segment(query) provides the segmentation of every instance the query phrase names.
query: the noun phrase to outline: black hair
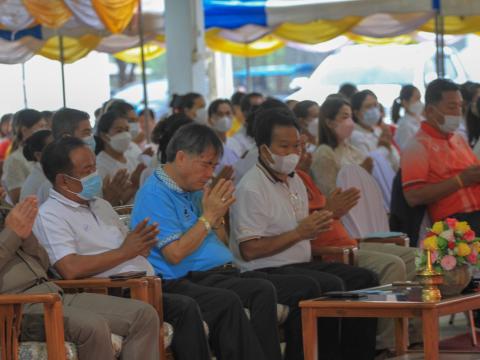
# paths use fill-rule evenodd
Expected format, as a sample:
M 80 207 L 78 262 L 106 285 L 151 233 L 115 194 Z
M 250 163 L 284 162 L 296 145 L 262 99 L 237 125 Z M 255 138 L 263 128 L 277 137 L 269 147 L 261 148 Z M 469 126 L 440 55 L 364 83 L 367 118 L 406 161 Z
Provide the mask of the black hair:
M 135 111 L 134 107 L 129 103 L 123 100 L 113 100 L 105 110 L 106 112 L 109 111 L 117 112 L 119 114 L 125 116 L 131 111 Z
M 71 108 L 62 108 L 54 113 L 52 120 L 52 134 L 54 139 L 58 139 L 66 135 L 73 136 L 80 122 L 91 119 L 90 118 L 89 114 L 83 111 Z
M 258 120 L 257 120 L 256 116 L 259 111 L 263 111 L 271 109 L 278 109 L 276 108 L 284 109 L 291 112 L 291 111 L 285 103 L 277 99 L 272 97 L 268 97 L 261 105 L 253 105 L 250 112 L 249 116 L 245 119 L 246 127 L 246 134 L 252 138 L 255 138 L 256 129 Z
M 233 112 L 233 106 L 231 102 L 227 99 L 216 99 L 209 105 L 208 110 L 208 116 L 210 117 L 218 111 L 219 106 L 223 104 L 227 104 L 231 109 Z
M 198 93 L 192 92 L 191 92 L 181 96 L 178 100 L 177 104 L 176 104 L 175 108 L 182 112 L 186 109 L 191 109 L 194 107 L 195 101 L 196 99 L 201 98 L 202 98 L 202 95 Z
M 336 117 L 343 106 L 347 105 L 347 106 L 351 107 L 350 103 L 344 96 L 329 96 L 320 107 L 319 128 L 319 144 L 325 144 L 334 149 L 338 146 L 338 141 L 335 133 L 328 124 L 329 121 L 333 121 Z
M 15 137 L 12 146 L 12 152 L 16 150 L 23 142 L 22 127 L 31 128 L 43 119 L 42 115 L 39 111 L 32 109 L 24 109 L 15 113 L 13 117 L 13 125 L 15 132 Z
M 252 92 L 247 94 L 242 98 L 240 105 L 241 109 L 241 111 L 244 115 L 246 119 L 251 112 L 253 104 L 251 103 L 251 99 L 255 97 L 262 97 L 264 96 L 260 93 L 256 92 Z
M 45 111 L 41 111 L 42 116 L 45 120 L 49 121 L 51 120 L 54 113 L 55 112 L 53 112 L 49 110 L 43 110 Z
M 461 86 L 462 96 L 466 104 L 465 110 L 466 126 L 467 130 L 468 140 L 471 146 L 474 146 L 478 141 L 480 137 L 480 97 L 473 103 L 473 99 L 475 95 L 480 88 L 480 83 L 468 82 Z M 474 113 L 473 109 L 475 106 L 477 114 Z
M 76 149 L 82 147 L 89 147 L 82 140 L 74 137 L 63 137 L 47 145 L 43 151 L 41 161 L 42 168 L 47 179 L 54 185 L 55 181 L 57 175 L 63 173 L 70 175 L 73 168 L 73 165 L 70 156 L 71 152 Z
M 374 92 L 371 92 L 373 91 L 366 89 L 368 90 L 363 90 L 356 93 L 352 96 L 350 101 L 352 110 L 352 115 L 353 119 L 357 124 L 360 120 L 356 117 L 355 112 L 361 109 L 362 105 L 366 98 L 370 95 L 377 99 L 377 97 Z
M 297 118 L 303 118 L 303 119 L 308 117 L 308 110 L 313 106 L 318 106 L 318 104 L 314 101 L 309 100 L 305 100 L 299 102 L 294 106 L 293 111 Z
M 442 99 L 443 93 L 453 91 L 460 91 L 459 86 L 452 81 L 447 79 L 436 79 L 428 84 L 425 93 L 425 104 L 430 105 L 439 103 Z
M 413 85 L 409 84 L 402 86 L 399 96 L 399 97 L 394 100 L 391 110 L 391 117 L 394 123 L 396 124 L 400 118 L 400 110 L 403 106 L 402 101 L 410 101 L 415 91 L 415 90 L 419 90 Z
M 163 120 L 157 123 L 152 132 L 152 142 L 158 145 L 157 156 L 161 164 L 165 164 L 167 160 L 166 157 L 166 150 L 169 143 L 171 139 L 177 130 L 181 127 L 185 125 L 193 123 L 193 120 L 184 114 L 180 113 L 178 114 L 174 114 Z
M 175 133 L 169 142 L 166 149 L 166 162 L 170 163 L 174 161 L 178 152 L 183 151 L 191 155 L 200 155 L 205 152 L 208 148 L 212 147 L 216 155 L 220 158 L 223 154 L 223 144 L 222 142 L 213 129 L 205 125 L 194 123 L 193 123 L 180 127 Z
M 259 111 L 256 115 L 256 120 L 257 124 L 255 134 L 255 141 L 258 148 L 263 144 L 270 146 L 272 141 L 272 137 L 275 127 L 293 127 L 300 131 L 300 127 L 296 118 L 291 110 L 283 108 L 273 108 L 271 109 Z
M 32 161 L 37 162 L 35 155 L 36 152 L 42 152 L 46 145 L 47 139 L 52 135 L 52 131 L 47 129 L 39 130 L 34 133 L 25 141 L 23 149 L 23 155 L 28 161 Z
M 114 124 L 115 120 L 119 119 L 124 118 L 128 120 L 125 115 L 115 111 L 111 110 L 104 113 L 100 118 L 97 125 L 97 131 L 95 139 L 96 143 L 95 154 L 98 154 L 105 149 L 105 144 L 103 140 L 100 135 L 103 133 L 108 133 L 108 132 Z
M 139 116 L 143 116 L 146 112 L 148 112 L 151 118 L 154 119 L 155 119 L 155 115 L 152 109 L 149 108 L 145 109 L 145 108 L 141 110 L 138 114 Z
M 4 137 L 10 134 L 4 134 L 2 128 L 5 123 L 12 122 L 13 120 L 13 113 L 6 113 L 8 114 L 4 114 L 0 119 L 0 134 L 3 138 Z
M 343 96 L 348 100 L 350 100 L 354 94 L 358 92 L 358 91 L 357 87 L 353 84 L 349 83 L 345 83 L 341 85 L 338 91 L 339 94 Z
M 245 97 L 246 93 L 241 91 L 237 91 L 231 96 L 230 100 L 233 106 L 240 106 L 242 99 Z

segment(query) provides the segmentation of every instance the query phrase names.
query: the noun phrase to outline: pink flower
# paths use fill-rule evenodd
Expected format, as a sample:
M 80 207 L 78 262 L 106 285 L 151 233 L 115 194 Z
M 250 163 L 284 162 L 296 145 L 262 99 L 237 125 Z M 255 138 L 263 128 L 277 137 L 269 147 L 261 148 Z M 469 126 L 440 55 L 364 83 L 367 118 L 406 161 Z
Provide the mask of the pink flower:
M 447 271 L 449 271 L 455 268 L 457 262 L 456 261 L 455 257 L 451 255 L 447 255 L 442 258 L 440 263 L 443 269 Z
M 455 229 L 455 227 L 458 221 L 456 220 L 458 219 L 451 218 L 447 218 L 445 221 L 450 229 Z
M 474 251 L 472 251 L 472 252 L 467 258 L 468 262 L 469 262 L 474 265 L 478 262 L 477 261 L 478 253 Z
M 432 264 L 436 262 L 438 258 L 438 251 L 433 251 L 429 254 L 431 255 L 431 260 Z
M 466 241 L 468 242 L 472 242 L 475 238 L 475 232 L 473 230 L 469 230 L 465 232 L 463 236 Z

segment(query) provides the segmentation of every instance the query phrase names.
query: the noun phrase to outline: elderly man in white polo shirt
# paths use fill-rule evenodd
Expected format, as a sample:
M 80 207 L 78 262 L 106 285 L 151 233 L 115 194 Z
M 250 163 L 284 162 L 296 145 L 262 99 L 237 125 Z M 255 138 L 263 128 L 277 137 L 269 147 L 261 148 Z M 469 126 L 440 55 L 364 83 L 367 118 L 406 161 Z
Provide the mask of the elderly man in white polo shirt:
M 66 137 L 51 144 L 45 149 L 42 158 L 42 166 L 46 176 L 53 185 L 49 197 L 41 207 L 33 229 L 34 233 L 47 251 L 51 263 L 63 278 L 75 279 L 93 276 L 102 277 L 129 271 L 144 271 L 149 275 L 154 275 L 153 269 L 146 257 L 157 241 L 156 237 L 158 233 L 157 224 L 147 225 L 148 219 L 140 222 L 130 234 L 108 202 L 96 196 L 101 192 L 102 181 L 96 170 L 95 156 L 89 147 L 82 140 L 72 137 Z M 191 359 L 208 360 L 210 356 L 200 311 L 194 300 L 180 295 L 165 295 L 163 299 L 166 320 L 174 326 L 175 334 L 172 344 L 176 359 Z
M 302 275 L 314 279 L 323 291 L 359 289 L 377 285 L 378 281 L 376 274 L 368 270 L 343 264 L 312 262 L 311 246 L 309 241 L 328 228 L 331 222 L 331 212 L 321 211 L 308 216 L 308 198 L 305 186 L 295 172 L 301 150 L 300 143 L 299 127 L 295 117 L 290 110 L 277 108 L 259 112 L 256 116 L 256 129 L 255 138 L 259 153 L 258 163 L 241 179 L 235 194 L 237 201 L 231 208 L 231 230 L 230 245 L 242 270 L 254 270 L 271 274 L 291 274 Z M 330 319 L 320 321 L 319 340 L 319 354 L 326 359 L 373 359 L 375 350 L 376 319 L 344 319 L 341 328 L 341 337 L 337 327 L 340 320 Z

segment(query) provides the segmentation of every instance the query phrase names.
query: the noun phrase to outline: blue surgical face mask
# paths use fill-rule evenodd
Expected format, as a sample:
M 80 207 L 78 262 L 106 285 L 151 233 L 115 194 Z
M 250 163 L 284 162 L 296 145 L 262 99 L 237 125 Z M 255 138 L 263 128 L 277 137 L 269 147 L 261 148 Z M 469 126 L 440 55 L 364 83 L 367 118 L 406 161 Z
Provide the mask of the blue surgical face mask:
M 91 200 L 96 196 L 100 195 L 102 188 L 102 179 L 100 175 L 95 170 L 95 172 L 86 176 L 81 179 L 77 179 L 66 174 L 64 175 L 70 178 L 81 182 L 82 187 L 82 191 L 80 193 L 76 193 L 72 191 L 67 189 L 67 191 L 71 192 L 79 197 L 84 200 Z
M 373 127 L 378 124 L 378 122 L 380 119 L 381 114 L 379 108 L 377 107 L 372 107 L 364 112 L 362 122 L 365 126 Z
M 80 140 L 84 141 L 85 145 L 86 143 L 92 151 L 95 152 L 96 145 L 96 141 L 94 135 L 91 135 L 89 136 L 84 137 Z

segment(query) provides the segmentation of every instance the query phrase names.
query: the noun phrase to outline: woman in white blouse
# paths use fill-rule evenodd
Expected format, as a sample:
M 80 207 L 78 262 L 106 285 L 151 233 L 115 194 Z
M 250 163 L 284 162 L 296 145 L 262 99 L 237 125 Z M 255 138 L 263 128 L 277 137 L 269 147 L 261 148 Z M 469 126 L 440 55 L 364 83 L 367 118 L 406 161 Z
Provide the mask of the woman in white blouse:
M 315 183 L 324 194 L 330 194 L 336 187 L 336 179 L 341 167 L 347 164 L 355 164 L 364 167 L 367 171 L 371 173 L 373 166 L 372 159 L 360 151 L 349 142 L 354 128 L 354 123 L 352 119 L 352 112 L 350 104 L 344 97 L 338 96 L 330 96 L 321 106 L 319 122 L 319 145 L 313 156 L 311 170 Z
M 392 143 L 392 135 L 390 130 L 387 125 L 378 126 L 381 116 L 379 105 L 376 95 L 371 90 L 363 90 L 352 96 L 351 102 L 353 119 L 355 123 L 354 130 L 351 137 L 351 143 L 361 151 L 365 156 L 369 156 L 373 152 L 377 150 L 385 156 L 395 172 L 399 169 L 400 157 L 398 152 Z
M 145 169 L 145 165 L 139 161 L 125 154 L 129 147 L 132 139 L 129 130 L 129 126 L 128 119 L 119 113 L 112 111 L 108 111 L 101 116 L 98 123 L 97 130 L 97 146 L 96 151 L 97 155 L 96 159 L 97 171 L 103 180 L 108 176 L 111 180 L 118 171 L 126 171 L 129 175 L 129 180 L 131 184 L 131 192 L 128 194 L 121 194 L 127 196 L 121 202 L 130 202 L 138 189 L 141 172 Z
M 40 112 L 32 109 L 24 109 L 16 113 L 13 119 L 15 136 L 12 147 L 12 151 L 3 164 L 3 169 L 2 182 L 6 189 L 10 200 L 13 204 L 17 203 L 19 199 L 22 185 L 32 170 L 33 163 L 25 158 L 23 152 L 23 146 L 25 141 L 34 133 L 39 130 L 46 128 L 47 123 Z
M 42 153 L 44 148 L 53 141 L 53 136 L 51 130 L 45 129 L 36 132 L 25 141 L 23 149 L 23 154 L 26 159 L 34 164 L 30 173 L 21 187 L 20 198 L 20 202 L 26 197 L 32 195 L 38 195 L 39 188 L 48 180 L 44 174 L 40 161 Z
M 421 95 L 419 89 L 412 85 L 404 85 L 401 90 L 398 98 L 393 103 L 391 112 L 392 121 L 398 125 L 394 138 L 396 143 L 402 151 L 405 148 L 410 139 L 416 134 L 420 127 L 420 124 L 423 119 L 422 114 L 424 109 L 424 105 L 421 101 Z M 403 107 L 404 113 L 402 117 L 400 117 L 400 111 Z

